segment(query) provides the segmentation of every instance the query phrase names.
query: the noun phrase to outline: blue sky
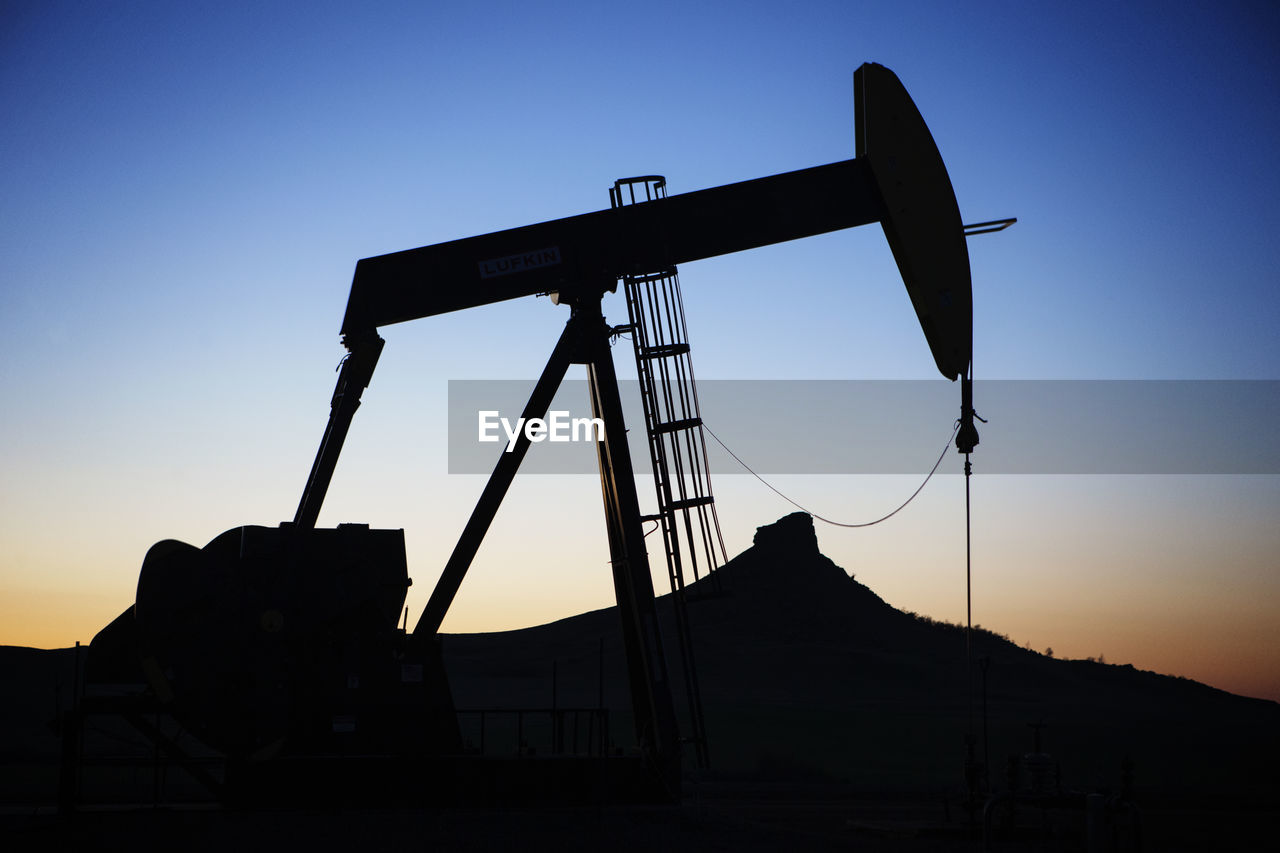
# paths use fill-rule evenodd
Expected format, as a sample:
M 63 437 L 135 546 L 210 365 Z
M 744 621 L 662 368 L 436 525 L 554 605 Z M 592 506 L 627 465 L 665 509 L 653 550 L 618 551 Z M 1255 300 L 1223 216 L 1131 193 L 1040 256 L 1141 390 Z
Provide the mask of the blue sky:
M 1279 362 L 1280 174 L 1272 152 L 1280 131 L 1280 15 L 1272 4 L 536 3 L 330 4 L 4 2 L 0 7 L 0 332 L 6 341 L 0 535 L 1 642 L 53 646 L 84 640 L 129 603 L 142 555 L 152 542 L 171 537 L 202 544 L 229 527 L 291 518 L 324 423 L 340 349 L 337 332 L 356 259 L 605 207 L 615 177 L 662 172 L 676 193 L 852 157 L 852 70 L 866 60 L 893 68 L 916 101 L 943 153 L 966 221 L 1017 215 L 1013 230 L 969 241 L 975 285 L 975 373 L 987 379 L 1276 379 Z M 999 477 L 975 480 L 976 615 L 1021 643 L 1160 669 L 1279 699 L 1277 632 L 1280 489 L 1274 477 Z M 931 378 L 934 367 L 881 234 L 874 226 L 685 266 L 681 271 L 698 375 L 706 379 Z M 444 405 L 447 380 L 535 378 L 566 316 L 545 300 L 529 299 L 383 329 L 388 344 L 320 519 L 406 528 L 416 595 L 424 601 L 483 480 L 445 474 Z M 589 477 L 528 477 L 520 479 L 445 628 L 464 630 L 529 624 L 609 602 L 598 491 Z M 941 477 L 902 518 L 862 534 L 819 530 L 824 550 L 895 605 L 952 620 L 963 615 L 962 480 Z M 916 486 L 911 477 L 783 477 L 780 484 L 823 515 L 863 519 L 893 507 Z M 731 552 L 789 508 L 747 477 L 721 476 L 716 486 Z M 534 554 L 538 571 L 514 580 L 503 567 Z M 626 308 L 615 295 L 605 310 L 621 319 Z

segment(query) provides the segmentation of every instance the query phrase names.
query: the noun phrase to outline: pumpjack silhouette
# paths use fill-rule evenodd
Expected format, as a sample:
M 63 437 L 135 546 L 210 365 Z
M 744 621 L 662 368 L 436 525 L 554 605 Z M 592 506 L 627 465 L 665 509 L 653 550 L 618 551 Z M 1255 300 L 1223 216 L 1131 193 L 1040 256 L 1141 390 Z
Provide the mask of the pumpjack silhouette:
M 882 65 L 865 64 L 854 73 L 856 132 L 854 159 L 683 194 L 652 193 L 636 202 L 634 187 L 665 188 L 657 176 L 619 181 L 608 209 L 359 260 L 340 332 L 347 351 L 332 399 L 329 420 L 293 520 L 273 527 L 247 525 L 224 532 L 202 548 L 170 540 L 153 545 L 142 564 L 135 603 L 96 636 L 88 653 L 85 690 L 68 735 L 68 767 L 73 767 L 85 716 L 114 713 L 132 721 L 175 761 L 187 755 L 150 717 L 168 715 L 227 761 L 222 776 L 191 766 L 226 801 L 271 802 L 289 796 L 463 797 L 517 776 L 512 764 L 473 755 L 464 746 L 440 650 L 439 628 L 531 441 L 524 432 L 500 458 L 413 631 L 398 627 L 409 580 L 403 532 L 350 524 L 315 527 L 348 430 L 384 347 L 379 327 L 537 294 L 551 294 L 570 314 L 522 414 L 527 419 L 544 416 L 571 363 L 586 365 L 592 412 L 605 426 L 597 450 L 610 554 L 638 749 L 612 756 L 604 746 L 579 761 L 569 755 L 517 773 L 530 790 L 549 788 L 539 773 L 554 776 L 556 791 L 596 786 L 600 764 L 617 795 L 669 801 L 681 795 L 682 745 L 623 416 L 602 300 L 621 281 L 649 281 L 686 262 L 873 223 L 881 224 L 940 374 L 963 385 L 959 448 L 966 453 L 978 441 L 971 414 L 972 294 L 965 230 L 946 168 L 927 126 L 898 78 Z M 688 344 L 664 342 L 636 353 L 641 361 L 678 357 Z M 648 424 L 651 436 L 697 427 L 695 417 Z M 708 502 L 703 497 L 669 501 L 662 511 L 672 516 Z M 64 801 L 76 800 L 74 772 L 64 775 Z

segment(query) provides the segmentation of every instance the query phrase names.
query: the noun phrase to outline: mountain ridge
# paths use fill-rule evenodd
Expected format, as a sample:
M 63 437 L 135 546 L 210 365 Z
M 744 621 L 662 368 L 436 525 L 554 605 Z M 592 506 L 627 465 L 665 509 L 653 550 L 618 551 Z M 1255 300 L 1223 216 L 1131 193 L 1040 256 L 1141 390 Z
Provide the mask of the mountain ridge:
M 792 773 L 880 789 L 911 787 L 943 788 L 959 784 L 969 732 L 985 746 L 989 775 L 998 783 L 1012 757 L 1032 750 L 1039 725 L 1044 749 L 1061 755 L 1063 778 L 1083 787 L 1119 787 L 1124 763 L 1136 764 L 1140 778 L 1151 790 L 1200 789 L 1226 784 L 1275 790 L 1276 786 L 1248 755 L 1280 756 L 1280 704 L 1125 665 L 1050 658 L 986 630 L 973 630 L 973 700 L 970 706 L 964 628 L 896 610 L 819 551 L 811 517 L 796 512 L 758 530 L 751 547 L 687 588 L 688 614 L 714 767 L 741 773 L 766 773 L 782 764 Z M 445 655 L 459 706 L 496 700 L 519 706 L 593 702 L 601 695 L 614 716 L 627 716 L 615 608 L 604 608 L 542 625 L 499 634 L 444 636 Z M 677 661 L 670 595 L 659 601 L 669 661 Z M 683 715 L 686 701 L 679 677 L 673 676 L 677 708 Z M 485 672 L 483 689 L 474 675 Z

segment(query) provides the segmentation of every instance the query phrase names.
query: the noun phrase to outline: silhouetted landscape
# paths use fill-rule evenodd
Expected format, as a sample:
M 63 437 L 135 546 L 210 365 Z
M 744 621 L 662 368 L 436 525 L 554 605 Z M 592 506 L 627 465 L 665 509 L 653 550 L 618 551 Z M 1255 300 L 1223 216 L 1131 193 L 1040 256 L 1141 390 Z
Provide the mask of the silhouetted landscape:
M 970 727 L 964 629 L 895 610 L 819 552 L 810 517 L 798 513 L 758 530 L 754 546 L 688 589 L 689 615 L 707 724 L 711 769 L 688 772 L 681 806 L 630 807 L 601 801 L 583 806 L 505 804 L 505 808 L 400 809 L 369 814 L 397 838 L 436 837 L 446 849 L 483 849 L 498 844 L 555 847 L 595 838 L 602 846 L 643 849 L 766 849 L 827 846 L 858 839 L 862 849 L 944 849 L 976 847 L 966 808 L 965 737 Z M 978 781 L 988 793 L 1029 788 L 1027 753 L 1049 755 L 1054 792 L 1124 794 L 1141 807 L 1144 849 L 1222 849 L 1272 830 L 1280 748 L 1280 705 L 1125 666 L 1047 658 L 986 631 L 975 631 L 973 655 L 986 669 L 975 681 L 974 756 Z M 181 803 L 161 802 L 108 811 L 85 810 L 66 823 L 51 815 L 57 792 L 59 740 L 50 723 L 69 700 L 75 650 L 3 649 L 3 765 L 0 792 L 12 837 L 41 845 L 65 834 L 82 841 L 137 832 L 159 840 L 201 825 L 192 843 L 224 844 L 262 824 L 321 832 L 331 841 L 349 833 L 331 813 L 185 811 Z M 610 749 L 634 748 L 616 612 L 611 607 L 521 631 L 444 636 L 444 652 L 455 701 L 465 720 L 469 709 L 485 709 L 500 722 L 500 709 L 596 708 L 602 696 L 609 713 Z M 1057 806 L 1042 810 L 1053 827 L 1031 837 L 1032 849 L 1080 849 L 1084 813 Z M 515 748 L 536 756 L 544 735 L 533 716 Z M 127 781 L 148 798 L 146 772 Z M 490 722 L 489 738 L 502 740 L 501 726 Z M 671 673 L 682 711 L 681 676 Z

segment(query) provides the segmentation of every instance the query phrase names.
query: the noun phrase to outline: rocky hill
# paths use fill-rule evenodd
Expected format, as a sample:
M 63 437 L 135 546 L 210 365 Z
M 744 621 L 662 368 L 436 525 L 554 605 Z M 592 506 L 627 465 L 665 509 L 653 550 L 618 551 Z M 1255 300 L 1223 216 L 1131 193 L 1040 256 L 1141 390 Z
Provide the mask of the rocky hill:
M 1057 763 L 1062 786 L 1080 790 L 1120 790 L 1127 767 L 1137 790 L 1174 797 L 1226 792 L 1259 801 L 1280 791 L 1274 770 L 1280 757 L 1280 704 L 1240 697 L 1192 681 L 1116 665 L 1046 658 L 986 631 L 974 632 L 973 718 L 971 723 L 964 629 L 897 611 L 819 552 L 811 518 L 798 512 L 757 530 L 754 546 L 687 590 L 689 619 L 713 769 L 718 772 L 834 781 L 869 790 L 954 790 L 963 787 L 968 733 L 974 732 L 974 760 L 986 762 L 990 785 L 1004 788 L 1017 758 L 1039 747 Z M 617 721 L 628 718 L 616 613 L 610 608 L 519 631 L 445 637 L 445 653 L 458 706 L 545 707 L 594 704 L 602 691 Z M 677 667 L 676 634 L 667 597 L 660 604 L 671 666 Z M 686 706 L 682 689 L 676 705 L 683 718 Z M 614 734 L 626 739 L 625 721 Z

